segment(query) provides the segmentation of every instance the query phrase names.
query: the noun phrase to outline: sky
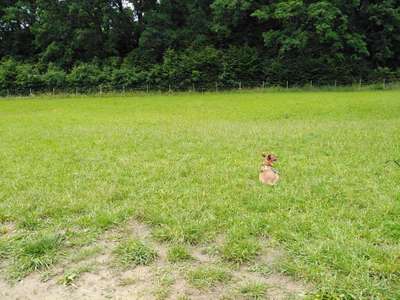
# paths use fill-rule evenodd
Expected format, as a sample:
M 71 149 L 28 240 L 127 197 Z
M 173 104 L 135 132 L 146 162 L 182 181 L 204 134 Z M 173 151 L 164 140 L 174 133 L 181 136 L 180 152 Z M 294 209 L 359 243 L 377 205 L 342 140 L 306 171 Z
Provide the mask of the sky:
M 124 7 L 129 7 L 133 9 L 133 4 L 126 0 L 124 0 L 123 2 L 122 0 Z

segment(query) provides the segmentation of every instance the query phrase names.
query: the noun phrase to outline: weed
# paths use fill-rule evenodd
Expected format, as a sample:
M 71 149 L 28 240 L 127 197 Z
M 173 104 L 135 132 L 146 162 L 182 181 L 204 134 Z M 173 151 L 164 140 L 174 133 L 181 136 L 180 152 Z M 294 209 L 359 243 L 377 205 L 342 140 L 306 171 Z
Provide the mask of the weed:
M 73 285 L 73 284 L 81 275 L 85 273 L 90 272 L 93 270 L 93 267 L 86 265 L 87 266 L 82 266 L 75 269 L 69 270 L 65 272 L 64 273 L 62 277 L 58 280 L 58 283 L 66 286 Z

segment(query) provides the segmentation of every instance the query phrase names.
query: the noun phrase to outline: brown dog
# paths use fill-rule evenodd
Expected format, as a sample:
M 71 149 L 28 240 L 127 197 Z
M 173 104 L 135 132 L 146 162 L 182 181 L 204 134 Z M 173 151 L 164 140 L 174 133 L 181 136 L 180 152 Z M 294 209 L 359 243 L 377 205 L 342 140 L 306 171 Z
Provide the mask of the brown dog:
M 272 186 L 276 185 L 279 180 L 279 176 L 278 171 L 273 168 L 273 164 L 278 160 L 276 156 L 272 154 L 267 155 L 263 153 L 263 161 L 260 172 L 259 177 L 260 182 L 266 185 L 268 185 Z

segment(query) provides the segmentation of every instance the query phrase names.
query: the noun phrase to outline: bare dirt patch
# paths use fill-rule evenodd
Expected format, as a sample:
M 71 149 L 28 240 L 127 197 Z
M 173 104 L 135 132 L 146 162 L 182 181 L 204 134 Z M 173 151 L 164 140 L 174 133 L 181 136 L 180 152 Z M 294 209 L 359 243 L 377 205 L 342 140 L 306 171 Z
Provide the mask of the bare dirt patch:
M 122 230 L 110 230 L 95 244 L 81 251 L 89 255 L 76 256 L 72 259 L 67 259 L 45 273 L 33 273 L 21 281 L 11 285 L 4 279 L 0 279 L 0 299 L 34 300 L 39 299 L 51 300 L 66 299 L 70 300 L 81 299 L 198 299 L 218 299 L 223 298 L 238 299 L 245 298 L 240 292 L 240 286 L 245 283 L 250 282 L 264 283 L 268 288 L 267 295 L 268 299 L 286 299 L 288 296 L 302 298 L 308 289 L 307 285 L 275 272 L 272 267 L 282 254 L 281 252 L 273 249 L 267 249 L 257 260 L 254 265 L 244 265 L 240 266 L 224 265 L 229 271 L 232 277 L 228 283 L 222 283 L 207 289 L 198 289 L 190 285 L 186 276 L 189 269 L 205 265 L 218 265 L 225 264 L 216 256 L 207 254 L 207 249 L 210 245 L 188 247 L 193 260 L 176 264 L 169 263 L 167 259 L 168 245 L 156 242 L 151 236 L 150 227 L 132 220 Z M 125 270 L 117 267 L 114 262 L 113 250 L 120 240 L 128 236 L 132 236 L 145 242 L 158 252 L 158 259 L 151 266 L 139 266 Z M 99 249 L 99 251 L 91 251 L 91 249 Z

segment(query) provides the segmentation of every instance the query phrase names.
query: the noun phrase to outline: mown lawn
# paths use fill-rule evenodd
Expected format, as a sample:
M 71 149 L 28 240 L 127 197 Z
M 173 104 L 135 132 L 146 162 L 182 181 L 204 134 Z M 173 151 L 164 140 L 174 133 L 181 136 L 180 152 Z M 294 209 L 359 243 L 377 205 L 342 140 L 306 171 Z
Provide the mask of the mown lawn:
M 155 239 L 172 244 L 202 244 L 222 240 L 217 253 L 223 260 L 240 264 L 256 259 L 264 244 L 259 241 L 268 239 L 270 244 L 285 251 L 279 270 L 311 284 L 314 293 L 328 297 L 394 299 L 400 297 L 400 167 L 386 161 L 400 159 L 400 91 L 364 91 L 360 92 L 297 92 L 277 93 L 245 92 L 239 93 L 118 96 L 54 98 L 50 97 L 0 100 L 0 257 L 5 263 L 0 271 L 9 278 L 22 278 L 34 270 L 43 269 L 56 262 L 71 249 L 79 248 L 95 239 L 107 229 L 133 218 L 151 225 Z M 282 180 L 278 186 L 270 188 L 258 184 L 258 172 L 262 151 L 278 154 Z

